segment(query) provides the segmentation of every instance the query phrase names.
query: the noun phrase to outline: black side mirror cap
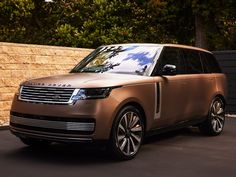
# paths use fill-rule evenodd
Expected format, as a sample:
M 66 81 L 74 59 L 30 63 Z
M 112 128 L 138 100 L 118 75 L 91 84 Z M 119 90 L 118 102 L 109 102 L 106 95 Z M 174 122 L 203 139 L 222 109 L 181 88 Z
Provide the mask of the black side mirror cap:
M 177 73 L 177 69 L 175 65 L 167 64 L 163 67 L 162 71 L 162 75 L 176 75 Z

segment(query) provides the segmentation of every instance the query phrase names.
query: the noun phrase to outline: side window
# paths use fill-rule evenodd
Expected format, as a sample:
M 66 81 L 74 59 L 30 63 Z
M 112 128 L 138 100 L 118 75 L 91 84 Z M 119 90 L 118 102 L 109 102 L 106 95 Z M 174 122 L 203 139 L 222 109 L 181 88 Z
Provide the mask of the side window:
M 200 52 L 201 59 L 203 67 L 204 73 L 211 73 L 210 69 L 208 65 L 209 65 L 207 57 L 205 54 L 205 52 Z
M 207 69 L 208 67 L 208 72 L 211 73 L 222 73 L 221 69 L 218 63 L 213 55 L 209 53 L 204 53 L 205 57 L 204 57 L 206 61 L 205 61 Z
M 203 52 L 201 52 L 201 59 L 203 64 L 204 72 L 207 73 L 220 73 L 222 72 L 218 63 L 213 55 L 209 53 Z
M 198 51 L 193 50 L 189 49 L 184 49 L 184 54 L 186 65 L 187 73 L 192 74 L 196 74 L 203 73 L 202 63 L 201 63 L 200 59 L 200 55 Z
M 165 47 L 162 52 L 160 59 L 158 60 L 154 75 L 161 75 L 162 70 L 165 65 L 168 64 L 175 65 L 177 70 L 177 74 L 184 74 L 185 72 L 185 68 L 184 63 L 182 58 L 182 54 L 180 50 L 178 48 L 172 47 Z

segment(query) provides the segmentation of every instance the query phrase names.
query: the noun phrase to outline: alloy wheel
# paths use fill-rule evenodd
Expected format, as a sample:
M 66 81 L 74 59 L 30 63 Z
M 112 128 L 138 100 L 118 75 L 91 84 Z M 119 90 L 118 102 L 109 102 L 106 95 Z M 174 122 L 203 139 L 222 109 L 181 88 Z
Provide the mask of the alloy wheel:
M 136 153 L 138 150 L 141 144 L 143 135 L 143 128 L 142 124 L 141 119 L 138 115 L 138 114 L 132 111 L 128 111 L 130 112 L 126 112 L 122 117 L 119 122 L 116 134 L 116 144 L 117 146 L 124 155 L 129 156 L 130 156 Z
M 213 130 L 217 133 L 221 132 L 223 129 L 225 118 L 225 114 L 224 105 L 220 99 L 218 99 L 213 102 L 210 114 L 211 118 L 211 122 Z

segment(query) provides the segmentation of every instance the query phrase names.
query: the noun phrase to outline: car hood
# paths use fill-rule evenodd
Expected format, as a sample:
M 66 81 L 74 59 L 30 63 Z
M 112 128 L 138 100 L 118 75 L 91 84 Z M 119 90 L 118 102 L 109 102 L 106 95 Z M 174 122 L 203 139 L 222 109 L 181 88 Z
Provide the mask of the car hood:
M 152 81 L 152 77 L 146 76 L 133 75 L 125 74 L 100 73 L 99 73 L 71 73 L 69 74 L 61 75 L 46 77 L 34 79 L 29 80 L 21 84 L 24 85 L 30 86 L 51 87 L 62 87 L 81 88 L 89 88 L 104 87 L 119 86 L 132 84 L 150 82 Z

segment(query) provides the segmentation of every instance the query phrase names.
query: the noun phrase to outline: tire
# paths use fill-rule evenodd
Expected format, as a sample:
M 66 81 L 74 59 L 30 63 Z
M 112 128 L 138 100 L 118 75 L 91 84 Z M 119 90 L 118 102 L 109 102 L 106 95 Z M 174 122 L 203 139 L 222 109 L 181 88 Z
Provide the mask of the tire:
M 37 147 L 35 148 L 40 147 L 48 146 L 52 143 L 50 141 L 42 140 L 31 138 L 20 138 L 20 139 L 24 144 L 32 147 Z
M 132 106 L 126 106 L 119 112 L 113 124 L 109 143 L 109 148 L 112 155 L 115 159 L 120 160 L 129 160 L 135 157 L 137 154 L 141 146 L 143 140 L 144 134 L 144 127 L 143 116 L 139 110 L 136 107 Z
M 199 125 L 199 130 L 203 133 L 207 135 L 214 136 L 218 135 L 222 133 L 224 127 L 225 117 L 225 106 L 224 102 L 221 98 L 217 97 L 213 99 L 211 104 L 207 118 L 204 122 Z

